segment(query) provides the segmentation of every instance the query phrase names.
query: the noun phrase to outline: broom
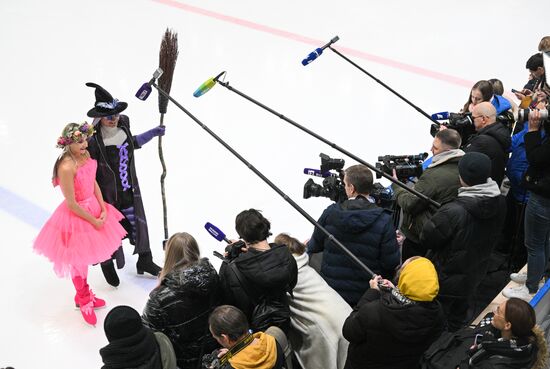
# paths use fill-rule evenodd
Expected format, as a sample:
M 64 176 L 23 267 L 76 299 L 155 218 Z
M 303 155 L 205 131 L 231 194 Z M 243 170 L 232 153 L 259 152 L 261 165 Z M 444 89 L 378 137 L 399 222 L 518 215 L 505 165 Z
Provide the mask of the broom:
M 159 55 L 159 66 L 164 72 L 157 82 L 160 88 L 168 93 L 170 92 L 175 66 L 178 55 L 177 34 L 167 28 L 161 43 Z M 163 249 L 164 249 L 169 236 L 167 220 L 167 210 L 165 190 L 165 180 L 167 172 L 163 154 L 162 140 L 162 136 L 158 136 L 158 146 L 159 156 L 162 167 L 162 172 L 160 180 L 161 186 L 161 191 L 163 207 L 164 234 Z M 159 103 L 160 125 L 164 127 L 164 116 L 167 112 L 168 98 L 159 93 Z

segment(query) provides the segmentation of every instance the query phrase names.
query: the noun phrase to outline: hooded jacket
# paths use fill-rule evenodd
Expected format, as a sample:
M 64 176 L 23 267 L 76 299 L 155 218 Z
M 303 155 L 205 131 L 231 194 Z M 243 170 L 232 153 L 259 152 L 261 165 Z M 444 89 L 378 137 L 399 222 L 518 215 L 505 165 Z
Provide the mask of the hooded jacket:
M 491 164 L 492 168 L 491 173 L 491 178 L 500 186 L 504 177 L 505 166 L 508 160 L 508 154 L 511 143 L 510 132 L 503 124 L 496 122 L 484 127 L 475 134 L 471 136 L 463 149 L 465 153 L 472 152 L 478 152 L 486 154 L 491 160 Z
M 325 209 L 318 222 L 350 251 L 375 273 L 390 279 L 400 262 L 400 252 L 396 237 L 391 211 L 378 207 L 362 196 L 358 196 L 357 198 L 334 204 Z M 308 253 L 324 252 L 321 268 L 321 275 L 330 286 L 344 298 L 349 305 L 354 306 L 369 287 L 371 276 L 358 266 L 335 244 L 321 231 L 316 228 L 308 244 Z
M 208 329 L 208 318 L 211 311 L 219 303 L 218 276 L 215 270 L 205 257 L 196 264 L 186 268 L 175 269 L 164 278 L 159 286 L 151 292 L 142 317 L 143 323 L 152 329 L 163 333 L 169 338 L 173 345 L 179 369 L 195 368 L 202 355 L 210 352 L 218 346 L 212 337 Z
M 460 185 L 458 170 L 458 163 L 464 152 L 459 149 L 444 151 L 434 156 L 428 167 L 422 174 L 414 185 L 414 189 L 435 201 L 440 203 L 444 203 L 453 200 L 458 194 L 458 189 Z M 413 242 L 418 244 L 421 231 L 426 220 L 437 210 L 426 201 L 398 186 L 393 184 L 396 201 L 403 211 L 403 220 L 401 228 L 402 233 Z
M 425 223 L 421 236 L 421 241 L 426 248 L 431 250 L 427 255 L 433 262 L 439 274 L 440 296 L 462 298 L 472 295 L 479 284 L 486 274 L 489 257 L 498 235 L 502 228 L 506 211 L 505 199 L 501 194 L 495 181 L 488 179 L 487 183 L 469 187 L 460 187 L 458 197 L 454 200 L 445 204 Z
M 266 329 L 270 325 L 276 325 L 287 333 L 290 326 L 290 312 L 287 293 L 291 293 L 297 282 L 297 265 L 295 260 L 287 247 L 283 245 L 270 244 L 271 249 L 266 251 L 258 251 L 250 247 L 246 253 L 242 253 L 237 257 L 229 262 L 223 262 L 220 271 L 221 283 L 225 304 L 232 305 L 243 311 L 251 325 L 254 320 L 254 309 L 262 300 L 270 301 L 269 305 L 275 309 L 274 315 L 286 317 L 283 322 L 275 321 L 271 324 L 268 316 L 265 327 L 251 326 L 256 330 Z M 242 276 L 242 282 L 232 269 L 230 263 L 234 264 Z
M 343 335 L 350 342 L 345 369 L 413 369 L 417 368 L 422 354 L 439 336 L 443 330 L 444 318 L 442 307 L 437 301 L 404 303 L 396 298 L 392 293 L 373 289 L 368 289 L 343 325 Z
M 223 368 L 244 369 L 283 369 L 284 357 L 282 350 L 275 340 L 275 338 L 262 332 L 258 332 L 253 335 L 256 341 L 254 341 L 228 360 L 228 365 Z

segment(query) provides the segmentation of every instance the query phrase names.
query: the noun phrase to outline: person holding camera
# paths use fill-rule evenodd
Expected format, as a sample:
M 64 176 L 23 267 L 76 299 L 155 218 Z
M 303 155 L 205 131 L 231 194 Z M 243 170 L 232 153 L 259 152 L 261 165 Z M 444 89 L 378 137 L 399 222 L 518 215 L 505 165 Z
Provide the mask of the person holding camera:
M 472 118 L 476 133 L 470 137 L 463 149 L 465 153 L 474 152 L 483 153 L 489 157 L 491 161 L 491 177 L 497 184 L 500 187 L 504 177 L 505 168 L 508 158 L 508 152 L 511 145 L 510 131 L 502 124 L 497 124 L 496 115 L 496 110 L 492 104 L 488 102 L 481 102 L 473 107 L 472 114 Z
M 348 199 L 340 203 L 334 203 L 325 209 L 318 222 L 350 251 L 375 273 L 391 279 L 400 261 L 400 253 L 391 211 L 376 206 L 368 195 L 373 187 L 373 174 L 365 165 L 355 165 L 346 169 L 343 181 Z M 323 257 L 320 274 L 331 287 L 351 306 L 355 306 L 369 286 L 370 276 L 362 269 L 350 260 L 348 256 L 321 231 L 316 228 L 307 244 L 307 250 L 308 254 L 323 252 Z
M 523 180 L 524 186 L 530 192 L 525 213 L 525 243 L 528 255 L 527 262 L 527 276 L 524 277 L 526 284 L 515 288 L 504 289 L 503 294 L 507 297 L 516 297 L 529 301 L 538 290 L 539 283 L 544 275 L 546 264 L 550 256 L 550 141 L 547 136 L 550 129 L 547 110 L 534 110 L 529 113 L 528 130 L 524 137 L 526 154 L 529 166 Z M 546 119 L 541 119 L 542 112 L 546 112 Z
M 223 348 L 206 355 L 203 358 L 203 368 L 210 369 L 248 369 L 252 368 L 273 369 L 285 369 L 283 350 L 275 338 L 266 332 L 259 332 L 253 333 L 249 328 L 248 322 L 244 313 L 236 307 L 228 305 L 222 305 L 213 310 L 209 318 L 209 328 L 211 333 L 214 338 Z
M 432 161 L 413 186 L 415 190 L 440 203 L 445 203 L 456 198 L 460 184 L 458 176 L 458 163 L 464 152 L 459 148 L 461 144 L 461 136 L 456 130 L 450 129 L 439 130 L 434 139 L 431 150 L 433 154 Z M 403 211 L 403 219 L 400 230 L 406 238 L 403 243 L 402 252 L 402 261 L 417 255 L 424 256 L 426 251 L 420 244 L 420 234 L 424 224 L 433 214 L 436 210 L 426 201 L 398 186 L 393 183 L 393 188 L 396 202 Z
M 345 369 L 417 369 L 422 354 L 442 333 L 444 326 L 444 317 L 442 307 L 436 299 L 439 290 L 438 275 L 431 261 L 422 257 L 414 257 L 405 261 L 400 270 L 396 289 L 392 283 L 377 276 L 370 280 L 368 289 L 345 322 L 342 329 L 344 337 L 350 341 Z
M 438 272 L 440 289 L 439 298 L 446 314 L 449 331 L 455 331 L 463 326 L 469 306 L 468 300 L 474 295 L 478 286 L 485 276 L 488 266 L 488 261 L 498 234 L 502 228 L 506 211 L 505 200 L 494 180 L 490 179 L 491 161 L 486 154 L 475 152 L 465 153 L 458 163 L 459 177 L 462 187 L 458 189 L 458 196 L 453 200 L 442 205 L 431 218 L 426 221 L 420 236 L 421 243 L 428 249 L 428 258 L 432 260 Z
M 238 214 L 235 221 L 237 233 L 243 241 L 227 246 L 233 250 L 230 254 L 231 260 L 223 262 L 219 272 L 224 302 L 229 305 L 233 305 L 243 311 L 254 331 L 264 331 L 271 326 L 276 326 L 283 330 L 286 334 L 290 327 L 290 312 L 287 293 L 291 293 L 297 282 L 297 265 L 295 260 L 287 247 L 283 245 L 269 244 L 267 239 L 270 235 L 270 223 L 258 210 L 248 209 Z

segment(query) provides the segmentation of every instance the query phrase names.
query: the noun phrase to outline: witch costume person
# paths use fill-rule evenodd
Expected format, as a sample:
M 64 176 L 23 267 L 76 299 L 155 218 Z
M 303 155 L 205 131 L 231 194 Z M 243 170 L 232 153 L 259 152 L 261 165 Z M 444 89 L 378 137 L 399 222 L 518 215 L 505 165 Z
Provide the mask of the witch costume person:
M 127 103 L 113 98 L 111 94 L 99 85 L 94 83 L 85 83 L 90 87 L 95 88 L 95 106 L 86 114 L 94 119 L 95 134 L 90 138 L 88 149 L 92 158 L 98 161 L 98 166 L 96 179 L 102 192 L 105 201 L 111 204 L 123 214 L 125 218 L 120 222 L 127 231 L 130 244 L 135 245 L 134 254 L 138 253 L 138 260 L 136 266 L 138 274 L 148 273 L 157 277 L 161 268 L 153 262 L 150 246 L 146 219 L 140 189 L 136 172 L 134 150 L 140 148 L 154 137 L 164 135 L 165 126 L 158 126 L 141 134 L 133 136 L 130 130 L 130 121 L 128 116 L 119 114 L 127 108 Z M 101 263 L 103 273 L 107 282 L 114 287 L 118 286 L 120 282 L 113 263 L 114 257 L 120 270 L 124 265 L 124 254 L 121 246 L 110 259 Z

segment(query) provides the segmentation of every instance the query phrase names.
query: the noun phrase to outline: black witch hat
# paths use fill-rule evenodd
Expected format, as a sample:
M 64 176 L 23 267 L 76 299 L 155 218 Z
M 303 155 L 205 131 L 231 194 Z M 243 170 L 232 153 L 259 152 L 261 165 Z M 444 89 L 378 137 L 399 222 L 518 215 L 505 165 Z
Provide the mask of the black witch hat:
M 102 87 L 96 83 L 88 82 L 86 86 L 95 88 L 95 97 L 96 99 L 94 108 L 88 111 L 87 115 L 90 117 L 97 118 L 103 117 L 120 113 L 126 109 L 128 104 L 125 102 L 118 101 L 118 99 L 114 99 L 111 94 Z

